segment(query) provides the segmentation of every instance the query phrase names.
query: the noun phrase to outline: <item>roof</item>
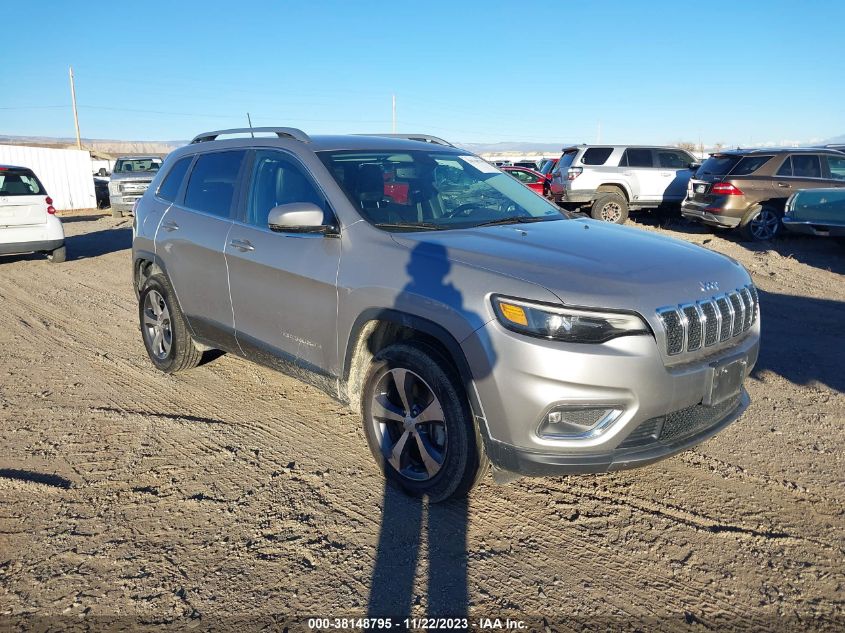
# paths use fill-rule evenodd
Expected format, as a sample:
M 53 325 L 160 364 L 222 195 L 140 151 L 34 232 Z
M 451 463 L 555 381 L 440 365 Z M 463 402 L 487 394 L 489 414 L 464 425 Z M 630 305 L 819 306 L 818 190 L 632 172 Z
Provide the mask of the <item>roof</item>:
M 646 149 L 666 149 L 688 151 L 676 146 L 667 146 L 643 144 L 598 144 L 589 143 L 585 144 L 580 144 L 565 146 L 562 149 L 563 152 L 585 148 L 606 148 L 615 149 L 619 148 Z
M 22 166 L 12 165 L 6 165 L 0 164 L 0 169 L 6 170 L 13 169 L 19 169 L 31 171 L 31 168 Z
M 769 154 L 792 153 L 820 153 L 829 152 L 840 153 L 840 150 L 829 147 L 818 147 L 780 147 L 758 148 L 738 148 L 711 152 L 711 155 L 754 155 Z

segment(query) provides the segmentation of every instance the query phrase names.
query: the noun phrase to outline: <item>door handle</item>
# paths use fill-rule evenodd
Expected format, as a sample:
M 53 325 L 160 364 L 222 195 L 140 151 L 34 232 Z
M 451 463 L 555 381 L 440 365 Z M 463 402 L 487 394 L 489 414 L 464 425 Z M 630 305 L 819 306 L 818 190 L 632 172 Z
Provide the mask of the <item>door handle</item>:
M 233 239 L 230 242 L 230 246 L 234 247 L 242 252 L 247 252 L 255 250 L 254 246 L 247 240 Z
M 173 231 L 178 230 L 179 226 L 175 221 L 166 221 L 161 224 L 161 228 L 169 232 Z
M 778 182 L 777 185 L 780 188 L 790 188 L 790 185 L 786 183 L 780 182 Z

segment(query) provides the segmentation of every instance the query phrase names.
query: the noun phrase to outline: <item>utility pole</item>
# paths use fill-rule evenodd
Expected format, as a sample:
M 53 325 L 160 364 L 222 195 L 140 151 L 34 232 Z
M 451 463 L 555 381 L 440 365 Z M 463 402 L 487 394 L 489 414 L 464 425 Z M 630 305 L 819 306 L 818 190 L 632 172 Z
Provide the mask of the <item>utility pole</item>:
M 69 68 L 70 85 L 71 89 L 72 104 L 76 136 L 77 144 L 77 148 L 81 150 L 82 148 L 81 142 L 77 108 L 73 70 L 71 65 Z
M 397 121 L 396 116 L 396 97 L 394 93 L 392 96 L 392 133 L 396 133 L 397 128 L 396 121 Z

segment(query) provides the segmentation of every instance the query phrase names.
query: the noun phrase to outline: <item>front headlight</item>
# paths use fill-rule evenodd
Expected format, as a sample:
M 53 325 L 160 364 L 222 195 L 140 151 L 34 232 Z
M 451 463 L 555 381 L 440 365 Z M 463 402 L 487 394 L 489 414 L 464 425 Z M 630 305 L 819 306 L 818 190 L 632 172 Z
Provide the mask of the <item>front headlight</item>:
M 494 310 L 499 321 L 503 326 L 513 331 L 531 336 L 576 343 L 602 343 L 619 336 L 650 334 L 650 329 L 640 316 L 633 313 L 616 312 L 549 305 L 495 295 L 492 299 Z
M 114 182 L 110 182 L 108 186 L 109 193 L 113 195 L 118 194 L 119 194 L 121 190 L 120 183 Z

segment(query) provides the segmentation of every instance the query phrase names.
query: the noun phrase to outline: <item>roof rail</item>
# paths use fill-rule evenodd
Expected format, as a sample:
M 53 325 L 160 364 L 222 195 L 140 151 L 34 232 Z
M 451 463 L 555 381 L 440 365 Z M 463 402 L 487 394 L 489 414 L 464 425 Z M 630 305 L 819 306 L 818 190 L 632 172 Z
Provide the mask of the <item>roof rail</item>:
M 374 133 L 370 134 L 359 134 L 357 135 L 397 138 L 442 145 L 450 147 L 455 147 L 453 144 L 441 138 L 426 134 L 410 134 L 388 133 Z
M 311 141 L 310 137 L 300 129 L 288 127 L 255 127 L 253 128 L 238 128 L 221 130 L 204 133 L 196 136 L 191 142 L 192 144 L 216 140 L 218 136 L 226 134 L 252 134 L 256 132 L 269 133 L 274 133 L 280 138 L 289 138 L 306 143 Z

